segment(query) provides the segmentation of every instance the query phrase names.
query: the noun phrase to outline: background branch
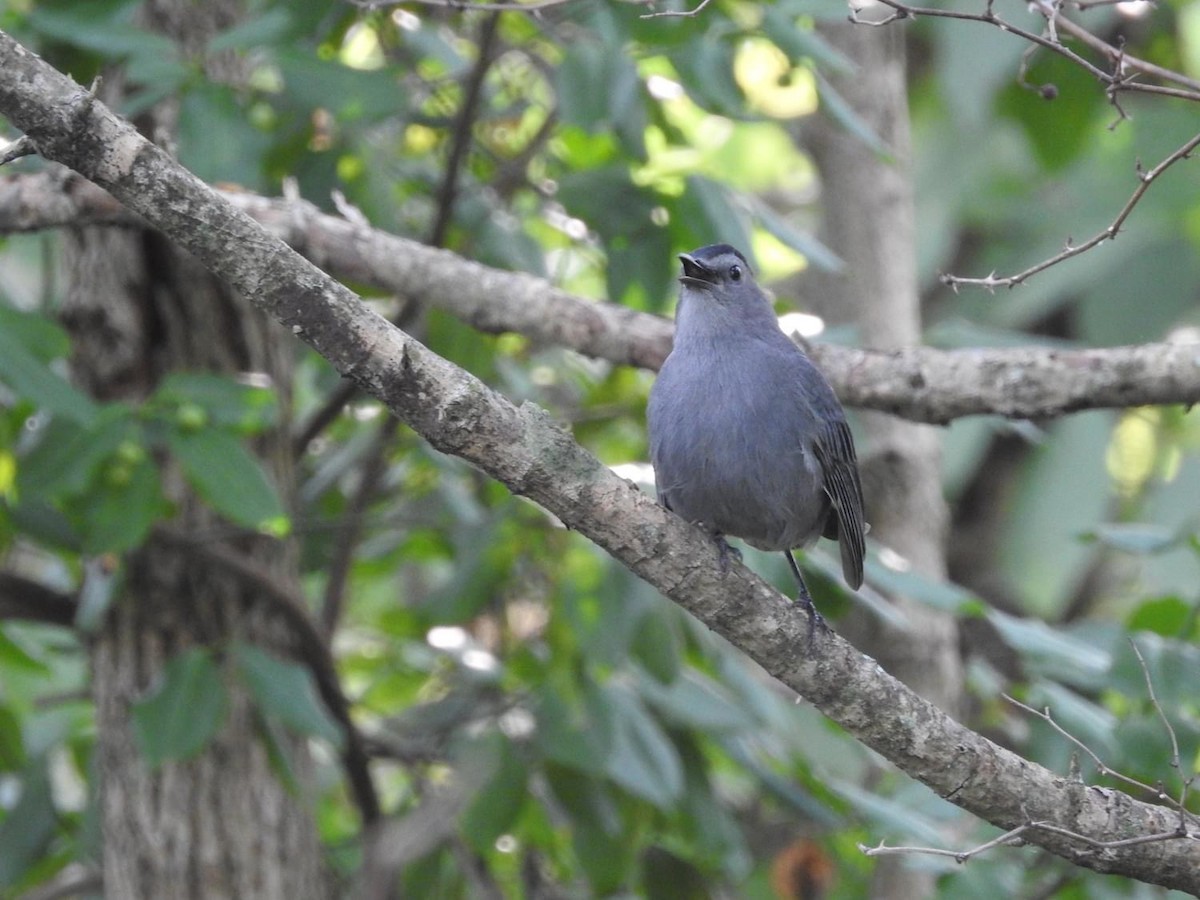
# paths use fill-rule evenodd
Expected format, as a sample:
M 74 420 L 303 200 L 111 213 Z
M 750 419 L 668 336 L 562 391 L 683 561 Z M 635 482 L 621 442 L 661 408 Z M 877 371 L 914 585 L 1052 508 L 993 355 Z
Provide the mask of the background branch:
M 1036 820 L 1032 841 L 1083 866 L 1194 892 L 1200 889 L 1200 845 L 1191 839 L 1111 848 L 1104 854 L 1079 853 L 1077 842 L 1056 828 L 1103 842 L 1172 831 L 1177 825 L 1173 811 L 1061 778 L 970 731 L 900 684 L 835 634 L 824 635 L 812 656 L 798 657 L 808 624 L 801 610 L 739 564 L 722 576 L 706 534 L 670 514 L 610 471 L 532 404 L 514 405 L 389 324 L 338 283 L 266 233 L 74 83 L 0 31 L 0 111 L 33 138 L 43 155 L 73 168 L 102 185 L 293 331 L 443 452 L 458 455 L 586 535 L 882 755 L 953 802 L 1006 829 Z
M 1015 418 L 1042 418 L 1085 409 L 1200 402 L 1200 344 L 1159 344 L 1080 350 L 1042 348 L 943 350 L 919 347 L 882 351 L 816 344 L 808 349 L 846 404 L 893 413 L 913 421 L 942 424 L 967 415 L 994 414 Z M 452 314 L 484 333 L 517 332 L 539 343 L 563 346 L 596 358 L 656 370 L 669 351 L 673 325 L 666 319 L 613 304 L 577 297 L 531 275 L 493 269 L 441 250 L 320 212 L 312 203 L 271 199 L 244 192 L 224 192 L 223 197 L 322 268 L 340 279 L 364 283 Z M 116 225 L 142 222 L 102 189 L 77 177 L 61 178 L 43 174 L 0 177 L 0 234 L 99 222 Z

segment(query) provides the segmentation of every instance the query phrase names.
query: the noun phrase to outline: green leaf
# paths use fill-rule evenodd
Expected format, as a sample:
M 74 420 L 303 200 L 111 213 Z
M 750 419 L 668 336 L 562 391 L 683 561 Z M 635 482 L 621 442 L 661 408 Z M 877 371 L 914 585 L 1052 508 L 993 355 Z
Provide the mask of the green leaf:
M 1093 641 L 1085 640 L 1054 628 L 1039 620 L 1019 618 L 992 609 L 986 615 L 987 620 L 992 623 L 1007 644 L 1022 655 L 1031 670 L 1084 687 L 1099 685 L 1108 671 L 1112 658 L 1111 651 Z
M 263 714 L 269 718 L 274 717 L 294 733 L 323 739 L 339 749 L 344 741 L 343 732 L 319 698 L 311 671 L 304 665 L 279 658 L 253 645 L 237 642 L 233 647 L 233 657 L 237 665 L 237 671 Z
M 851 59 L 830 44 L 818 33 L 810 27 L 804 27 L 796 19 L 795 14 L 789 15 L 779 4 L 764 6 L 762 25 L 763 32 L 794 63 L 803 59 L 812 59 L 822 70 L 842 74 L 852 74 L 859 68 Z
M 605 694 L 613 716 L 614 744 L 607 761 L 606 774 L 615 782 L 630 792 L 664 809 L 669 808 L 681 795 L 683 787 L 683 768 L 678 752 L 665 732 L 649 714 L 636 695 L 621 684 L 606 685 Z
M 134 24 L 133 9 L 138 4 L 133 0 L 117 3 L 87 3 L 54 5 L 38 4 L 29 15 L 30 23 L 38 32 L 66 43 L 112 57 L 136 55 L 171 56 L 175 50 L 175 44 L 164 36 L 140 29 Z
M 241 384 L 228 377 L 202 372 L 175 372 L 164 378 L 152 399 L 153 403 L 176 407 L 191 404 L 199 407 L 208 413 L 208 423 L 220 426 L 235 426 L 243 433 L 258 433 L 275 422 L 277 417 L 277 403 L 275 393 L 269 389 Z
M 225 720 L 228 709 L 228 697 L 220 671 L 208 649 L 194 647 L 182 651 L 166 662 L 158 680 L 144 697 L 134 703 L 132 709 L 134 733 L 139 748 L 150 766 L 156 767 L 169 760 L 187 759 L 200 753 L 218 732 Z
M 22 646 L 7 635 L 3 627 L 0 627 L 0 668 L 6 668 L 11 670 L 45 676 L 50 675 L 52 670 L 46 663 L 34 657 Z
M 186 432 L 174 429 L 168 432 L 167 439 L 171 450 L 182 465 L 188 481 L 205 500 L 235 523 L 262 530 L 275 527 L 284 520 L 283 507 L 259 460 L 248 451 L 238 437 L 223 429 L 209 427 L 193 432 Z
M 1172 549 L 1179 543 L 1180 537 L 1174 530 L 1158 525 L 1147 523 L 1105 523 L 1084 535 L 1086 538 L 1096 540 L 1112 548 L 1136 555 L 1152 555 Z
M 19 785 L 19 797 L 0 823 L 0 885 L 8 886 L 19 880 L 42 856 L 57 829 L 57 814 L 54 807 L 50 780 L 45 760 L 37 759 L 23 772 Z
M 277 7 L 269 10 L 259 16 L 245 20 L 236 26 L 213 37 L 208 43 L 208 52 L 214 54 L 229 50 L 243 50 L 266 44 L 276 43 L 286 35 L 291 25 L 291 16 L 286 9 Z
M 591 882 L 592 893 L 597 896 L 604 896 L 617 889 L 625 880 L 634 860 L 636 845 L 625 832 L 617 802 L 605 785 L 576 771 L 548 765 L 545 770 L 546 779 L 560 807 L 567 812 L 571 825 L 569 830 L 576 856 Z
M 722 686 L 695 670 L 688 669 L 666 686 L 649 677 L 640 678 L 638 686 L 643 697 L 669 720 L 680 727 L 709 732 L 751 729 L 756 723 L 753 716 Z
M 99 408 L 87 397 L 50 369 L 49 365 L 38 358 L 25 345 L 18 334 L 0 329 L 0 380 L 9 386 L 17 395 L 34 403 L 47 411 L 85 425 L 93 421 Z
M 613 716 L 608 706 L 606 694 L 591 682 L 584 682 L 576 696 L 564 696 L 551 681 L 540 686 L 536 711 L 538 723 L 535 739 L 542 754 L 548 759 L 586 772 L 598 774 L 603 771 L 614 740 Z
M 679 212 L 683 219 L 704 243 L 727 242 L 747 254 L 752 264 L 757 262 L 753 256 L 751 235 L 744 212 L 734 204 L 731 193 L 727 188 L 713 180 L 702 176 L 691 176 L 687 178 L 685 195 L 679 200 Z
M 891 159 L 892 151 L 875 131 L 824 77 L 818 73 L 816 79 L 819 98 L 824 109 L 830 117 L 852 135 L 858 138 L 865 146 L 884 159 Z
M 119 553 L 135 548 L 143 542 L 153 524 L 168 513 L 169 508 L 161 489 L 161 480 L 157 466 L 146 456 L 131 465 L 113 463 L 102 478 L 100 487 L 81 498 L 80 509 L 82 539 L 85 552 L 95 554 L 107 552 Z
M 16 713 L 7 705 L 0 705 L 0 772 L 14 772 L 19 770 L 27 764 L 27 760 L 21 726 L 21 722 Z
M 912 570 L 903 571 L 884 565 L 872 557 L 867 560 L 866 567 L 870 584 L 887 593 L 897 593 L 919 601 L 933 608 L 960 614 L 977 602 L 977 598 L 969 591 L 951 582 L 928 577 Z
M 471 755 L 473 764 L 485 766 L 490 772 L 484 785 L 472 798 L 461 816 L 460 823 L 463 833 L 472 847 L 482 854 L 492 850 L 496 839 L 514 822 L 527 798 L 528 768 L 509 739 L 498 732 L 490 732 L 477 742 Z
M 629 649 L 632 654 L 651 675 L 664 685 L 673 682 L 680 672 L 681 663 L 682 641 L 668 610 L 660 607 L 650 609 L 641 617 L 633 634 Z
M 1166 637 L 1175 637 L 1184 636 L 1184 631 L 1193 620 L 1195 607 L 1178 596 L 1168 596 L 1148 600 L 1139 604 L 1127 618 L 1127 627 L 1129 631 L 1150 631 Z
M 98 415 L 85 428 L 70 420 L 52 420 L 38 436 L 37 444 L 21 458 L 18 471 L 18 495 L 24 497 L 42 497 L 57 501 L 83 494 L 94 485 L 101 467 L 126 443 L 137 446 L 144 442 L 144 436 L 135 423 L 129 408 L 121 404 L 108 404 L 98 408 Z
M 763 228 L 785 245 L 802 254 L 809 263 L 819 269 L 830 272 L 839 273 L 845 270 L 845 263 L 842 259 L 815 236 L 802 231 L 795 227 L 759 199 L 752 196 L 749 200 L 752 216 Z
M 554 88 L 558 99 L 557 108 L 565 124 L 578 126 L 588 131 L 594 131 L 608 122 L 610 102 L 605 91 L 599 88 L 609 82 L 606 72 L 608 59 L 618 55 L 598 41 L 587 40 L 576 43 L 554 72 Z

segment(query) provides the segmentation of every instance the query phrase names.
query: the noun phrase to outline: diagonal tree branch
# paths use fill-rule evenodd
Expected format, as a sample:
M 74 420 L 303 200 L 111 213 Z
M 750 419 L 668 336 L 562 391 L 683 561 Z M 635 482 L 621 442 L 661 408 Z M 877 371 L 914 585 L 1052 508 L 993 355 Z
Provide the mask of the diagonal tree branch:
M 1175 813 L 1112 790 L 1090 787 L 1044 769 L 970 731 L 903 686 L 833 633 L 824 636 L 811 655 L 801 656 L 808 621 L 801 610 L 739 564 L 723 577 L 706 534 L 672 515 L 610 471 L 535 405 L 515 405 L 383 320 L 348 290 L 277 240 L 68 79 L 0 31 L 0 110 L 35 141 L 41 153 L 101 184 L 297 334 L 443 452 L 459 455 L 513 490 L 549 509 L 737 646 L 869 746 L 948 799 L 1007 830 L 1036 820 L 1029 840 L 1080 865 L 1194 893 L 1200 889 L 1200 845 L 1194 836 L 1148 844 L 1119 844 L 1098 853 L 1063 830 L 1095 843 L 1168 832 L 1176 826 Z
M 914 421 L 942 424 L 967 415 L 996 414 L 1014 418 L 1042 418 L 1085 409 L 1200 402 L 1200 344 L 1158 344 L 1083 350 L 1031 348 L 944 351 L 922 347 L 887 352 L 817 344 L 808 349 L 847 405 L 886 411 Z M 665 319 L 609 303 L 592 301 L 567 293 L 534 276 L 491 269 L 453 254 L 323 213 L 310 203 L 265 198 L 246 192 L 226 192 L 225 198 L 322 268 L 341 279 L 368 284 L 448 312 L 486 333 L 518 332 L 540 343 L 559 345 L 614 363 L 657 369 L 671 347 L 672 324 Z M 127 211 L 107 192 L 80 178 L 35 174 L 0 177 L 0 234 L 82 224 L 142 224 L 141 218 Z

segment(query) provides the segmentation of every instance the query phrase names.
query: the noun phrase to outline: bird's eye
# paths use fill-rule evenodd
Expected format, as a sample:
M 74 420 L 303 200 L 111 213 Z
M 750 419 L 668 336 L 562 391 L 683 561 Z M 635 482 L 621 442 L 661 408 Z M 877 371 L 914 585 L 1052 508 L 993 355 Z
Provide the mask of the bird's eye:
M 735 264 L 729 269 L 729 274 L 732 281 L 740 281 L 742 276 L 742 271 L 741 267 Z

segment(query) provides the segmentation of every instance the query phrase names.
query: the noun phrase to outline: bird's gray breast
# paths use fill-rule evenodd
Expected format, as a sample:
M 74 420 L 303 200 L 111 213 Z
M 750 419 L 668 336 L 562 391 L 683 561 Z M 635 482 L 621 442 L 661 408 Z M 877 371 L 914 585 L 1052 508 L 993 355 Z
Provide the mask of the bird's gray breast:
M 822 488 L 821 470 L 811 447 L 817 426 L 796 380 L 800 374 L 791 356 L 769 345 L 740 352 L 679 353 L 679 347 L 666 362 L 652 392 L 648 412 L 651 452 L 660 499 L 681 517 L 767 550 L 802 546 L 819 536 L 829 512 L 829 502 Z

